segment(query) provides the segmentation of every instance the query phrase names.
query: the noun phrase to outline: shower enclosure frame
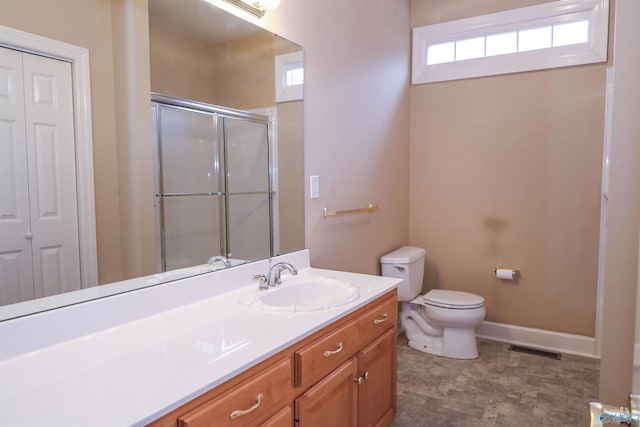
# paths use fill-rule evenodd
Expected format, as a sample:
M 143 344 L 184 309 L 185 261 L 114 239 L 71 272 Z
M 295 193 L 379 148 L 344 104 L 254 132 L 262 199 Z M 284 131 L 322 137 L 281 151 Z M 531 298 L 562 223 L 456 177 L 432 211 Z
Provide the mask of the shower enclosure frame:
M 229 257 L 233 256 L 229 253 L 230 245 L 230 237 L 229 196 L 236 195 L 266 194 L 268 203 L 269 253 L 265 257 L 273 256 L 278 251 L 277 236 L 277 158 L 275 154 L 277 138 L 273 119 L 267 115 L 194 101 L 175 98 L 151 92 L 151 98 L 153 117 L 155 180 L 155 187 L 157 235 L 159 252 L 158 257 L 161 271 L 167 271 L 167 252 L 166 243 L 164 198 L 176 196 L 217 196 L 220 200 L 218 208 L 218 218 L 220 235 L 219 244 L 219 253 Z M 160 132 L 161 123 L 160 106 L 165 106 L 175 109 L 210 115 L 213 121 L 213 138 L 216 142 L 215 157 L 212 161 L 219 187 L 217 193 L 201 193 L 169 194 L 163 193 L 162 158 L 162 136 Z M 228 191 L 227 166 L 227 156 L 225 126 L 225 121 L 234 119 L 248 121 L 267 125 L 267 166 L 268 174 L 267 191 L 232 193 Z

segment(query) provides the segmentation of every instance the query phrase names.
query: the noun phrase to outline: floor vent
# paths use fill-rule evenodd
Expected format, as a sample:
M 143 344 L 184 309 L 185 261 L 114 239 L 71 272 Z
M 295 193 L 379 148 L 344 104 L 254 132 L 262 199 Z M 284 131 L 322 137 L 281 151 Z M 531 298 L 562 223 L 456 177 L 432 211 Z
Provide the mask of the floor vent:
M 562 355 L 559 353 L 552 352 L 515 345 L 509 345 L 509 351 L 524 353 L 534 355 L 545 357 L 553 359 L 560 360 Z

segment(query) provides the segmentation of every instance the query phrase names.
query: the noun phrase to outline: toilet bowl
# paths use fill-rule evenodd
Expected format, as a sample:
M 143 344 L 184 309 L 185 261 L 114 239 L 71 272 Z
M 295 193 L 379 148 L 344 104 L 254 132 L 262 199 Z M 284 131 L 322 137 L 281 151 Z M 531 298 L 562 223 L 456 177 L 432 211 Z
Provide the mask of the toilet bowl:
M 480 296 L 465 292 L 435 289 L 419 296 L 422 286 L 425 253 L 424 249 L 412 247 L 403 247 L 381 258 L 383 276 L 402 278 L 403 280 L 398 286 L 398 298 L 400 302 L 399 319 L 408 339 L 408 345 L 412 348 L 429 354 L 458 359 L 473 359 L 478 357 L 475 329 L 485 317 L 484 299 Z

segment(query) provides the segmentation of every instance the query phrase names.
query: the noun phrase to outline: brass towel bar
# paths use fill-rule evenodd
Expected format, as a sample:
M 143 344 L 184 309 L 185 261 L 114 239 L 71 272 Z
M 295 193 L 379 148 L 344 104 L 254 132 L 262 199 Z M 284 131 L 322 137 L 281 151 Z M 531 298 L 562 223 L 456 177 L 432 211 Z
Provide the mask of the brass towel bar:
M 326 218 L 330 216 L 337 216 L 353 214 L 360 213 L 368 212 L 372 212 L 380 209 L 379 206 L 373 204 L 369 202 L 367 207 L 353 209 L 336 211 L 337 210 L 329 210 L 326 208 L 323 209 L 323 218 Z

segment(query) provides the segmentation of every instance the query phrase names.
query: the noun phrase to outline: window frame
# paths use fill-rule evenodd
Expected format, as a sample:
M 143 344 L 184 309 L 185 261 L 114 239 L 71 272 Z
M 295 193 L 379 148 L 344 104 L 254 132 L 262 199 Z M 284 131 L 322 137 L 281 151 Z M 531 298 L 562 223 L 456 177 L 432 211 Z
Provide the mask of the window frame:
M 303 91 L 304 83 L 293 85 L 286 85 L 286 74 L 291 70 L 298 69 L 302 69 L 303 77 L 304 80 L 304 55 L 303 51 L 297 51 L 286 54 L 278 55 L 275 56 L 275 87 L 276 103 L 299 100 L 303 100 Z
M 420 27 L 413 28 L 412 67 L 412 84 L 418 84 L 520 72 L 603 62 L 607 60 L 609 10 L 609 0 L 561 0 L 554 2 Z M 427 48 L 431 45 L 536 28 L 572 22 L 581 20 L 589 20 L 589 41 L 584 43 L 538 49 L 443 63 L 427 65 Z

